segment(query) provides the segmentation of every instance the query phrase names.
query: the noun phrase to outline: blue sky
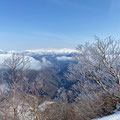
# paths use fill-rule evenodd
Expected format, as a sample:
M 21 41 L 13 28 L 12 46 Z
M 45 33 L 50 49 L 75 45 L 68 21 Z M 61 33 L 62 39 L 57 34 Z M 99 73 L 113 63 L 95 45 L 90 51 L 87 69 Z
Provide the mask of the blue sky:
M 0 49 L 7 50 L 22 50 L 29 49 L 52 48 L 75 48 L 79 43 L 83 43 L 87 41 L 93 42 L 94 38 L 94 34 L 102 38 L 110 36 L 112 36 L 119 40 L 120 36 L 120 0 L 0 0 Z

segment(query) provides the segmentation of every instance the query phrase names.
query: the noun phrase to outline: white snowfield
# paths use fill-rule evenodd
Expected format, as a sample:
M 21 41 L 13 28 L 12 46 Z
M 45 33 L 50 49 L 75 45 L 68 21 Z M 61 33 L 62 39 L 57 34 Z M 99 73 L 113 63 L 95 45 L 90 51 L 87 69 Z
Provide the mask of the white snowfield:
M 95 120 L 120 120 L 120 112 L 118 112 L 116 113 L 102 118 L 92 119 Z

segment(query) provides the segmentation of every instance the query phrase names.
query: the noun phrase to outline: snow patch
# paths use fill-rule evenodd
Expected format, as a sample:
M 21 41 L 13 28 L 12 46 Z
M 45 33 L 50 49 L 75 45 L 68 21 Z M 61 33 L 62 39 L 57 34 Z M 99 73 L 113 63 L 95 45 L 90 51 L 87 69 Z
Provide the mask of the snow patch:
M 102 118 L 92 119 L 95 120 L 120 120 L 120 112 L 118 112 L 112 115 L 107 116 Z
M 45 101 L 45 102 L 39 105 L 40 112 L 41 110 L 42 112 L 46 109 L 48 105 L 55 103 L 50 101 Z

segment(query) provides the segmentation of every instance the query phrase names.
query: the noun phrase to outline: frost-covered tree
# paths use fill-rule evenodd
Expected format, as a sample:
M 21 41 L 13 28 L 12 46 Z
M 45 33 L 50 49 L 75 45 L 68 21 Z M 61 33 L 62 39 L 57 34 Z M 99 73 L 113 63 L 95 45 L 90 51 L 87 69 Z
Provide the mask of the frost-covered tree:
M 3 64 L 2 64 L 5 69 L 6 69 L 5 74 L 6 75 L 9 82 L 10 92 L 9 98 L 4 95 L 0 89 L 0 91 L 1 95 L 4 100 L 6 100 L 6 101 L 5 105 L 9 106 L 8 108 L 7 106 L 7 110 L 10 109 L 12 109 L 10 110 L 14 112 L 12 112 L 13 114 L 13 119 L 16 120 L 19 118 L 17 116 L 19 111 L 17 111 L 18 107 L 18 98 L 16 98 L 20 95 L 18 95 L 18 91 L 21 91 L 21 87 L 24 80 L 24 74 L 25 70 L 29 67 L 29 58 L 25 57 L 24 56 L 13 53 L 12 55 L 11 53 L 11 56 L 4 60 Z M 5 109 L 6 107 L 4 105 L 4 107 Z
M 96 36 L 95 37 L 96 42 L 91 44 L 87 43 L 83 45 L 78 45 L 77 49 L 78 53 L 74 56 L 74 58 L 76 61 L 76 63 L 75 64 L 71 64 L 68 69 L 68 73 L 67 75 L 68 79 L 74 81 L 75 85 L 74 88 L 79 90 L 82 89 L 82 91 L 87 92 L 93 89 L 94 90 L 102 89 L 103 90 L 109 94 L 113 94 L 113 93 L 118 96 L 120 91 L 120 43 L 111 37 L 109 37 L 105 39 L 101 39 Z

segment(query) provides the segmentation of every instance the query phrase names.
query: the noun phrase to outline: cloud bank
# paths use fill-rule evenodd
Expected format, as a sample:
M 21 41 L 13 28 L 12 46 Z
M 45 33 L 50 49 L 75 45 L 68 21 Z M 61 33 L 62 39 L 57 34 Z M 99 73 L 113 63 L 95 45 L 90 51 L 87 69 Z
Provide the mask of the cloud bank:
M 44 67 L 48 66 L 50 64 L 49 61 L 48 61 L 44 58 L 43 57 L 41 62 L 37 60 L 32 57 L 28 56 L 24 56 L 30 60 L 29 64 L 28 62 L 29 69 L 38 70 L 42 69 Z M 11 54 L 0 54 L 0 66 L 2 69 L 3 65 L 2 65 L 4 61 L 4 60 L 11 57 L 13 55 Z

